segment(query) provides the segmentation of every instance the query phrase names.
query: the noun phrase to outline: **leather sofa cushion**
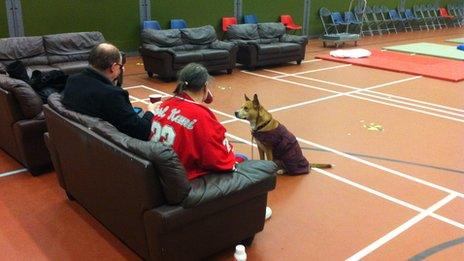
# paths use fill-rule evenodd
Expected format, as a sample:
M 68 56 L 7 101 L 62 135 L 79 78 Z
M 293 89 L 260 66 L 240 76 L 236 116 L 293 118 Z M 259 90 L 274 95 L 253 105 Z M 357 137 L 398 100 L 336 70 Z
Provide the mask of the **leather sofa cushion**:
M 212 174 L 202 176 L 191 181 L 192 187 L 187 197 L 182 204 L 184 208 L 195 207 L 215 200 L 219 198 L 224 198 L 239 192 L 243 193 L 243 191 L 258 186 L 257 190 L 264 191 L 272 190 L 275 187 L 274 176 L 277 170 L 275 162 L 269 161 L 249 160 L 237 165 L 235 172 L 223 173 L 210 173 Z M 264 183 L 263 181 L 268 181 Z
M 71 120 L 79 123 L 91 129 L 117 146 L 133 153 L 151 162 L 159 171 L 159 176 L 163 189 L 166 200 L 169 204 L 179 204 L 186 198 L 191 188 L 190 182 L 188 181 L 186 173 L 175 152 L 169 147 L 161 143 L 149 142 L 138 140 L 128 136 L 120 132 L 111 124 L 96 117 L 92 117 L 69 110 L 61 103 L 61 95 L 55 93 L 48 97 L 48 105 L 61 115 Z
M 168 203 L 173 205 L 182 203 L 183 201 L 188 195 L 191 189 L 191 185 L 187 178 L 186 172 L 177 155 L 172 149 L 171 147 L 167 146 L 162 143 L 142 141 L 128 136 L 120 132 L 112 125 L 105 121 L 100 121 L 91 129 L 116 145 L 137 155 L 151 162 L 159 170 L 158 172 L 165 198 Z
M 258 29 L 258 25 L 256 24 L 239 24 L 235 25 L 232 25 L 228 27 L 227 36 L 228 39 L 235 39 L 250 40 L 254 40 L 259 39 Z
M 206 49 L 202 50 L 198 50 L 196 53 L 200 53 L 202 56 L 202 60 L 209 60 L 228 59 L 230 55 L 230 53 L 226 50 L 219 50 Z
M 286 32 L 285 26 L 281 23 L 259 23 L 258 26 L 258 31 L 260 38 L 279 38 L 283 36 Z
M 226 50 L 201 49 L 200 50 L 192 51 L 179 51 L 175 52 L 174 57 L 174 63 L 179 64 L 183 64 L 193 62 L 204 61 L 217 60 L 221 60 L 228 59 L 230 55 L 230 53 Z
M 188 44 L 185 44 L 177 46 L 171 48 L 172 50 L 176 52 L 177 51 L 193 51 L 207 48 L 207 46 L 205 45 L 200 45 Z
M 281 52 L 281 48 L 279 44 L 261 44 L 263 45 L 258 45 L 258 53 L 263 54 L 279 53 Z
M 266 44 L 258 45 L 258 50 L 259 54 L 269 54 L 282 53 L 299 52 L 301 48 L 302 47 L 298 44 L 292 43 L 273 43 L 269 44 Z
M 144 29 L 142 32 L 141 36 L 143 44 L 154 44 L 160 47 L 171 47 L 180 45 L 184 44 L 181 38 L 181 34 L 180 30 L 176 29 L 162 30 Z
M 80 72 L 89 65 L 87 60 L 83 61 L 77 61 L 73 62 L 57 63 L 50 65 L 57 68 L 63 71 L 64 73 L 68 75 Z
M 182 37 L 182 39 L 186 42 L 191 44 L 202 45 L 208 44 L 213 42 L 217 40 L 217 38 L 216 33 L 214 29 L 211 25 L 207 25 L 205 26 L 194 28 L 188 28 L 180 29 Z
M 176 51 L 174 55 L 174 63 L 187 63 L 195 61 L 199 61 L 202 60 L 202 54 L 198 52 L 188 51 Z
M 44 56 L 45 52 L 42 37 L 37 36 L 35 37 L 20 37 L 6 38 L 0 39 L 0 60 L 15 60 L 20 59 L 37 56 Z
M 61 34 L 47 35 L 43 36 L 44 44 L 46 52 L 48 56 L 49 61 L 51 64 L 55 63 L 86 60 L 88 59 L 88 55 L 93 47 L 100 43 L 105 42 L 103 35 L 99 32 L 79 32 L 77 33 L 67 33 Z
M 33 89 L 26 83 L 24 81 L 12 78 L 5 75 L 0 75 L 0 87 L 12 93 L 17 101 L 21 110 L 23 114 L 27 119 L 31 119 L 37 116 L 42 110 L 42 106 L 43 104 L 41 99 Z

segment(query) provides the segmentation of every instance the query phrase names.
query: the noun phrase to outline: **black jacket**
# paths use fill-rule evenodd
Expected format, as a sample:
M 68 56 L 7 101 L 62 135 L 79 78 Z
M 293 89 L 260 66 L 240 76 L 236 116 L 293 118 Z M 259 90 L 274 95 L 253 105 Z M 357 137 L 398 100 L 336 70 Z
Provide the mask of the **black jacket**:
M 146 112 L 141 119 L 135 112 L 129 100 L 129 96 L 128 92 L 111 84 L 110 80 L 91 68 L 87 68 L 81 73 L 70 76 L 66 84 L 63 97 L 63 104 L 69 109 L 91 116 L 100 118 L 112 124 L 120 131 L 134 138 L 142 140 L 148 140 L 150 134 L 151 122 L 153 115 L 151 112 Z

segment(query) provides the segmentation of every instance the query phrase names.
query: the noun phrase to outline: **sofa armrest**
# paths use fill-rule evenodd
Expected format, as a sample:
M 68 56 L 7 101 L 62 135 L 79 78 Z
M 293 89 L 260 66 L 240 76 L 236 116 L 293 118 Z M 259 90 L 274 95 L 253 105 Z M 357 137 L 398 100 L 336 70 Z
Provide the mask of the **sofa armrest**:
M 302 45 L 306 45 L 308 42 L 308 38 L 307 36 L 303 36 L 293 35 L 284 34 L 280 39 L 280 42 L 286 42 L 297 43 Z
M 67 191 L 67 189 L 64 181 L 64 177 L 62 172 L 61 163 L 57 150 L 52 141 L 48 132 L 44 132 L 44 140 L 47 148 L 48 148 L 53 166 L 55 171 L 57 175 L 57 178 L 61 187 L 66 191 Z
M 188 195 L 184 200 L 182 204 L 184 208 L 196 207 L 213 201 L 235 195 L 240 195 L 240 197 L 250 197 L 250 194 L 257 195 L 274 189 L 275 185 L 275 172 L 277 171 L 277 167 L 275 163 L 270 161 L 249 160 L 237 165 L 236 170 L 232 172 L 224 173 L 213 173 L 199 177 L 191 182 L 191 189 Z
M 221 41 L 217 40 L 217 41 L 212 42 L 209 47 L 212 49 L 226 50 L 230 51 L 237 47 L 236 43 L 230 42 Z
M 50 167 L 50 162 L 51 164 L 49 153 L 44 141 L 43 135 L 47 130 L 45 119 L 28 119 L 16 122 L 13 126 L 15 137 L 22 159 L 24 160 L 26 165 L 32 173 L 33 175 L 38 173 Z
M 165 233 L 179 227 L 221 210 L 241 203 L 267 193 L 275 188 L 276 180 L 275 172 L 278 168 L 272 161 L 263 161 L 251 160 L 238 165 L 237 170 L 232 173 L 218 173 L 206 175 L 196 179 L 192 183 L 192 188 L 189 195 L 182 205 L 171 206 L 165 205 L 155 208 L 146 212 L 145 216 L 151 216 L 152 222 L 157 223 L 158 233 Z
M 253 45 L 257 46 L 257 42 L 253 40 L 249 40 L 235 39 L 229 39 L 228 42 L 231 42 L 239 46 L 239 47 L 250 46 L 248 45 Z
M 156 57 L 157 56 L 161 53 L 164 53 L 175 54 L 175 52 L 173 49 L 169 48 L 167 48 L 159 47 L 153 44 L 142 44 L 144 45 L 140 48 L 141 54 L 143 51 L 143 54 Z

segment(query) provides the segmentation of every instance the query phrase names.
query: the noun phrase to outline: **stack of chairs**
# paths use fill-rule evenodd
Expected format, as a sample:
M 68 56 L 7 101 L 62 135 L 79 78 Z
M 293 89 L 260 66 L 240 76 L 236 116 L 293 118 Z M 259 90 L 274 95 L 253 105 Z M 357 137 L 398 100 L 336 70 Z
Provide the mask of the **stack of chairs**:
M 333 12 L 323 6 L 319 11 L 319 15 L 325 32 L 326 34 L 339 33 L 359 33 L 360 29 L 362 29 L 362 22 L 350 11 L 344 12 L 344 15 L 337 11 Z
M 380 35 L 393 33 L 398 33 L 398 31 L 433 30 L 456 26 L 462 27 L 464 24 L 464 4 L 448 4 L 447 8 L 441 7 L 437 4 L 428 3 L 430 4 L 418 4 L 413 6 L 412 9 L 401 7 L 391 9 L 384 5 L 376 6 L 366 6 L 363 11 L 360 6 L 342 13 L 338 12 L 332 12 L 323 6 L 319 11 L 319 15 L 325 32 L 327 34 L 343 32 L 352 32 L 359 33 L 363 36 L 376 34 Z
M 456 16 L 456 21 L 458 25 L 458 26 L 462 27 L 462 26 L 464 22 L 464 5 L 450 4 L 447 5 L 447 10 L 449 14 L 454 16 L 455 18 Z

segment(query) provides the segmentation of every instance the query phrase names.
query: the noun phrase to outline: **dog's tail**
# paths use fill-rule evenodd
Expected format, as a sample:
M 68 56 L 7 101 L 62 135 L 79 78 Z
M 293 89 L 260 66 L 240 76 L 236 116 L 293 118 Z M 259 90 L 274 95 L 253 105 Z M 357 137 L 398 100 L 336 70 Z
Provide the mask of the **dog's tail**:
M 331 168 L 334 166 L 331 164 L 326 164 L 316 163 L 312 163 L 309 165 L 313 168 L 320 168 L 324 169 L 327 168 Z

